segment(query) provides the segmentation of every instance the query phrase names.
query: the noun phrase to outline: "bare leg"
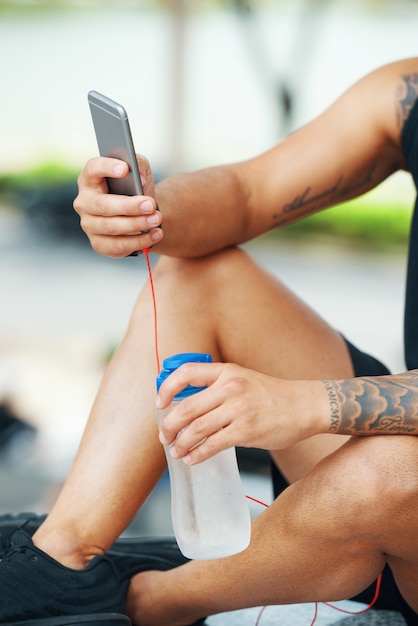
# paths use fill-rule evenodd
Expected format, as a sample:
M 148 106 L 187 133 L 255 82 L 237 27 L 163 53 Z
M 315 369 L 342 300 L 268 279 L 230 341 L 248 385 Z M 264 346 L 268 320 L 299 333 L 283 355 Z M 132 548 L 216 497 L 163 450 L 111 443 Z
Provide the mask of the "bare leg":
M 212 561 L 196 561 L 166 573 L 146 572 L 133 578 L 128 599 L 128 612 L 136 626 L 178 626 L 190 623 L 202 616 L 251 606 L 339 600 L 354 596 L 374 581 L 386 563 L 390 564 L 401 591 L 414 610 L 418 610 L 418 548 L 415 540 L 418 530 L 418 473 L 416 461 L 418 441 L 415 437 L 383 436 L 351 440 L 316 466 L 308 476 L 290 487 L 254 522 L 251 544 L 247 550 L 233 557 Z
M 158 310 L 161 358 L 179 352 L 202 351 L 211 353 L 215 360 L 230 361 L 267 373 L 287 378 L 347 377 L 352 375 L 352 367 L 346 346 L 341 336 L 276 280 L 262 270 L 241 250 L 231 249 L 205 258 L 186 260 L 161 258 L 154 272 Z M 139 295 L 125 338 L 111 361 L 101 386 L 71 472 L 58 500 L 45 523 L 34 536 L 35 544 L 70 567 L 81 567 L 94 555 L 105 551 L 126 527 L 151 491 L 166 466 L 163 451 L 158 439 L 155 412 L 155 361 L 152 308 L 149 287 Z M 343 438 L 321 436 L 322 441 L 304 443 L 285 455 L 286 475 L 293 480 L 306 473 L 319 459 L 343 442 Z M 303 460 L 302 472 L 297 469 Z

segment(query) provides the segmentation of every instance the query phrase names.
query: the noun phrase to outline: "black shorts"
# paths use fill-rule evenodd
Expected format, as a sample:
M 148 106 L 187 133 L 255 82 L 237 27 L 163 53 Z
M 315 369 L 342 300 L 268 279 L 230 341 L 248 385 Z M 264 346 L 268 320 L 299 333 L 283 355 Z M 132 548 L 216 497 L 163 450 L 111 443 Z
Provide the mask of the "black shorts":
M 344 337 L 346 343 L 349 351 L 353 366 L 355 375 L 356 377 L 365 376 L 376 376 L 390 374 L 390 370 L 378 360 L 372 356 L 361 351 L 352 344 Z
M 390 569 L 387 565 L 382 572 L 382 583 L 378 600 L 374 605 L 373 609 L 398 611 L 402 614 L 408 626 L 418 626 L 418 614 L 413 611 L 405 601 L 401 595 L 398 589 Z M 355 376 L 374 376 L 390 374 L 389 369 L 383 364 L 372 356 L 362 352 L 345 339 L 352 360 Z M 274 494 L 276 498 L 288 485 L 285 479 L 273 463 L 272 466 L 272 474 Z M 374 583 L 358 595 L 350 599 L 360 602 L 368 604 L 373 600 L 376 588 L 376 583 Z

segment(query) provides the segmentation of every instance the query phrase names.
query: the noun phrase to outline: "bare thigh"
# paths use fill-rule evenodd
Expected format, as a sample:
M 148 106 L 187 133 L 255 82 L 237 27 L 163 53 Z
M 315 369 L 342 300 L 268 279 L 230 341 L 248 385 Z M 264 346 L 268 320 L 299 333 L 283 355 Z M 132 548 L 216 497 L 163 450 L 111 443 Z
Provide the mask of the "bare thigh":
M 155 271 L 160 311 L 164 309 L 160 325 L 160 340 L 163 353 L 165 344 L 173 345 L 172 333 L 177 332 L 176 339 L 185 351 L 196 349 L 196 343 L 205 343 L 212 352 L 215 359 L 236 363 L 270 375 L 290 379 L 345 378 L 355 375 L 346 344 L 340 334 L 282 283 L 253 261 L 247 253 L 236 247 L 206 257 L 195 259 L 177 259 L 162 257 Z M 272 456 L 290 482 L 300 479 L 322 458 L 344 443 L 345 439 L 326 435 L 319 435 L 284 451 L 272 452 Z

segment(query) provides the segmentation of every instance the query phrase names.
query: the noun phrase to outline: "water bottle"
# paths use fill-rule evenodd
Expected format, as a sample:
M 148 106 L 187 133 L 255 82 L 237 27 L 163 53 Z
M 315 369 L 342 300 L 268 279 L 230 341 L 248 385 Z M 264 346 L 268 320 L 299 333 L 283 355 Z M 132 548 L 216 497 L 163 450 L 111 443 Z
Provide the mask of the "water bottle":
M 173 458 L 169 450 L 170 446 L 164 446 L 169 470 L 171 494 L 171 511 L 173 527 L 178 545 L 182 553 L 190 559 L 212 559 L 229 556 L 245 549 L 250 541 L 251 523 L 249 509 L 238 470 L 235 448 L 225 450 L 194 466 L 188 466 L 180 459 Z M 186 353 L 172 356 L 163 361 L 163 367 L 157 378 L 157 391 L 165 379 L 182 364 L 188 362 L 213 362 L 210 354 Z M 164 418 L 173 407 L 184 398 L 200 391 L 205 387 L 186 386 L 174 399 L 173 403 L 164 410 L 157 410 L 158 422 L 160 426 Z

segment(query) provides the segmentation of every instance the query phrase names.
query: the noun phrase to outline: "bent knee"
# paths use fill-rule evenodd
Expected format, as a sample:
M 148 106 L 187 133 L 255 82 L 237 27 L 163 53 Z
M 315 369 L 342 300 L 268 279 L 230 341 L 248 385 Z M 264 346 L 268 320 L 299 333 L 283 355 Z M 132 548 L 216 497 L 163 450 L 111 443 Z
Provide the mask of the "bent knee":
M 319 504 L 329 511 L 331 502 L 335 517 L 355 526 L 362 523 L 376 525 L 387 520 L 397 520 L 401 523 L 413 513 L 417 513 L 418 505 L 418 438 L 411 436 L 385 436 L 378 436 L 353 438 L 319 464 L 308 477 L 312 490 L 317 492 Z
M 418 449 L 418 437 L 410 436 L 392 436 L 383 435 L 367 437 L 354 438 L 347 443 L 347 459 L 356 481 L 365 489 L 366 493 L 377 493 L 379 498 L 388 496 L 391 500 L 408 497 L 418 492 L 418 465 L 417 461 Z
M 234 271 L 234 267 L 241 271 L 239 268 L 248 257 L 244 251 L 236 247 L 231 247 L 211 254 L 199 257 L 181 257 L 161 256 L 154 269 L 154 277 L 155 281 L 163 281 L 167 276 L 171 284 L 177 280 L 181 281 L 184 286 L 186 280 L 188 285 L 192 281 L 198 284 L 206 283 L 212 279 L 221 280 L 223 276 L 225 279 L 230 281 Z
M 162 268 L 162 270 L 171 269 L 185 269 L 197 267 L 211 267 L 216 266 L 219 262 L 223 265 L 226 261 L 231 262 L 236 258 L 241 258 L 247 256 L 245 252 L 240 247 L 232 246 L 209 254 L 201 256 L 180 257 L 161 255 L 156 265 L 156 268 Z

